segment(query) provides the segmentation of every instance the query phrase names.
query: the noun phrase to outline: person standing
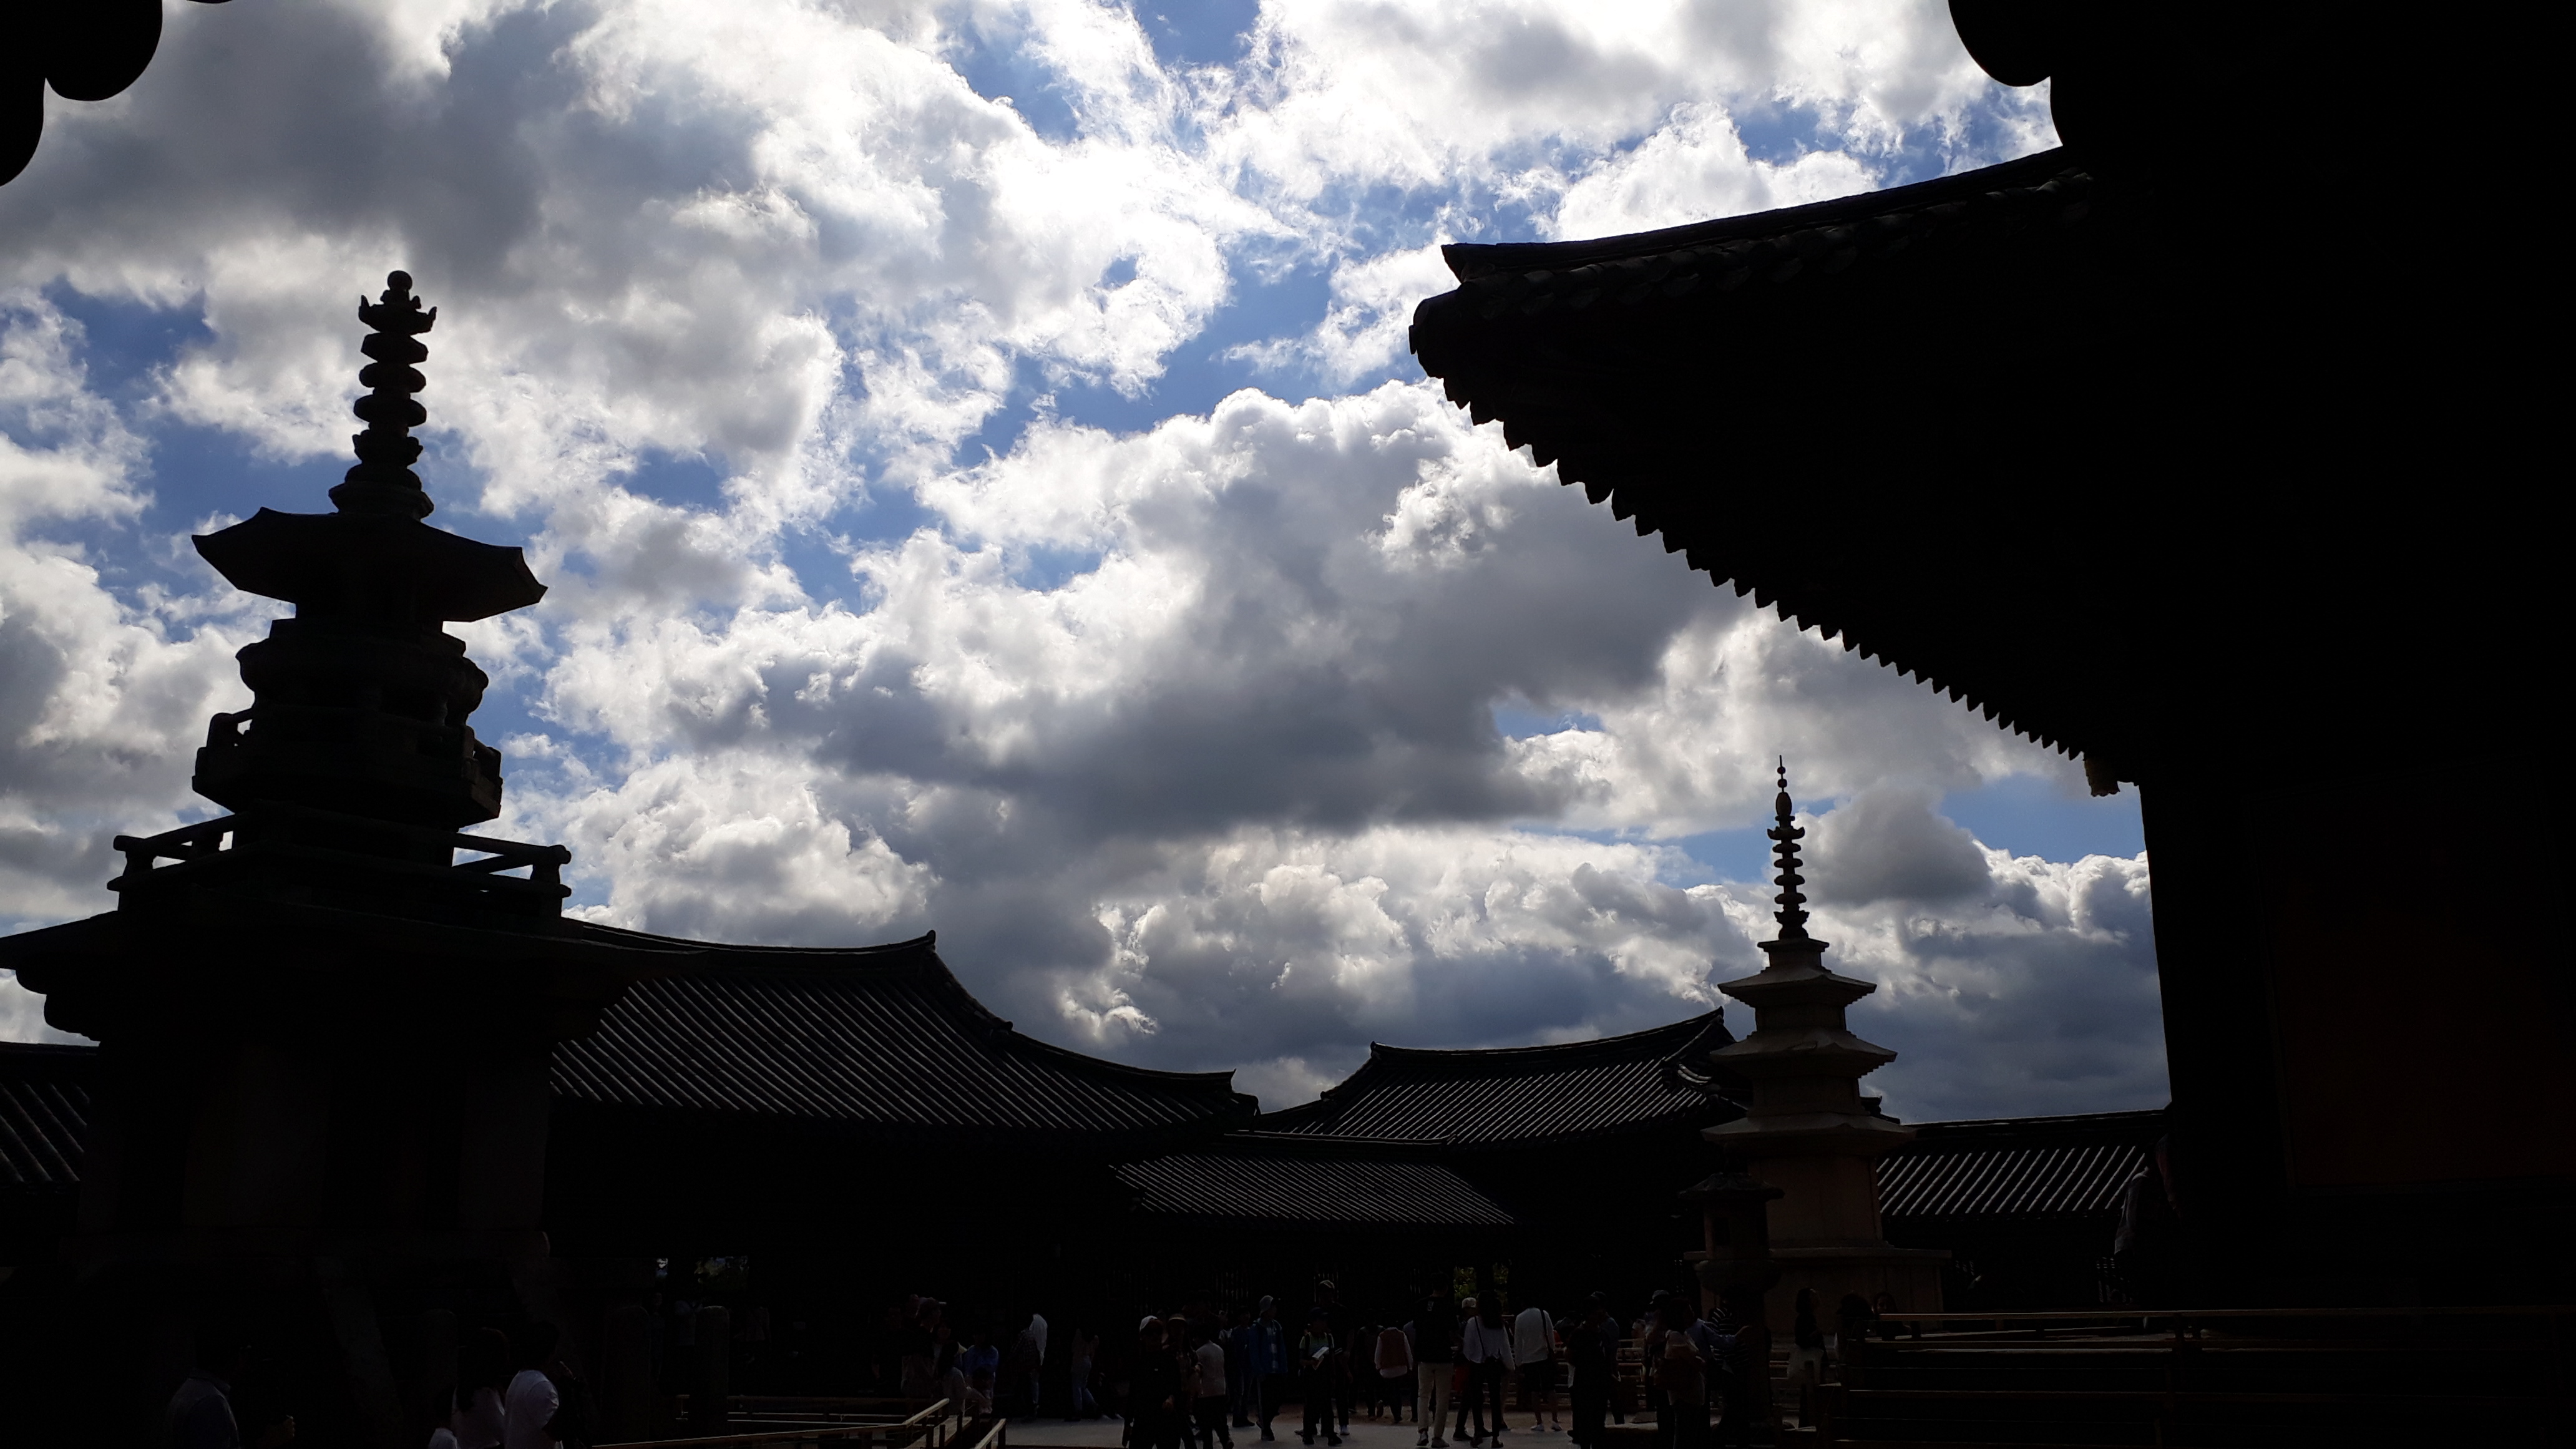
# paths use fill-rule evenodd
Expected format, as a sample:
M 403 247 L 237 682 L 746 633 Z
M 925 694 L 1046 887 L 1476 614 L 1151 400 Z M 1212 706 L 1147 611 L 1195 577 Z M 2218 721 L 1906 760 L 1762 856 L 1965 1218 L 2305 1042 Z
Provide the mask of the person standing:
M 1247 1341 L 1249 1369 L 1256 1379 L 1259 1399 L 1260 1438 L 1265 1441 L 1275 1440 L 1273 1424 L 1284 1401 L 1293 1365 L 1292 1350 L 1285 1324 L 1279 1320 L 1275 1297 L 1265 1295 L 1260 1301 L 1258 1314 L 1251 1325 Z
M 1562 1433 L 1562 1420 L 1557 1417 L 1554 1394 L 1557 1373 L 1556 1322 L 1544 1309 L 1534 1304 L 1523 1309 L 1513 1320 L 1513 1356 L 1520 1387 L 1522 1409 L 1530 1416 L 1534 1433 L 1540 1430 L 1539 1416 L 1544 1412 L 1552 1427 Z
M 939 1396 L 934 1369 L 936 1348 L 928 1303 L 918 1300 L 908 1305 L 897 1336 L 898 1354 L 898 1384 L 900 1396 L 908 1400 L 926 1402 Z
M 1719 1374 L 1716 1386 L 1722 1404 L 1721 1443 L 1750 1445 L 1769 1437 L 1770 1399 L 1769 1362 L 1770 1341 L 1767 1329 L 1753 1317 L 1748 1305 L 1731 1294 L 1722 1294 L 1715 1321 L 1694 1326 L 1693 1335 Z
M 1419 1365 L 1416 1401 L 1417 1446 L 1447 1449 L 1446 1424 L 1459 1327 L 1445 1292 L 1435 1291 L 1427 1298 L 1413 1324 L 1413 1347 Z
M 1690 1331 L 1699 1325 L 1686 1297 L 1674 1295 L 1665 1300 L 1656 1329 L 1649 1340 L 1647 1354 L 1661 1392 L 1657 1431 L 1659 1449 L 1699 1449 L 1707 1436 L 1709 1417 L 1708 1382 L 1711 1373 L 1724 1371 L 1704 1350 L 1702 1337 Z
M 1068 1422 L 1098 1417 L 1099 1408 L 1091 1389 L 1091 1380 L 1099 1343 L 1097 1331 L 1085 1323 L 1077 1322 L 1071 1339 L 1069 1355 L 1069 1391 Z
M 1000 1352 L 993 1342 L 993 1334 L 989 1328 L 977 1328 L 970 1344 L 957 1353 L 956 1371 L 963 1386 L 962 1398 L 967 1416 L 973 1418 L 991 1416 L 995 1411 L 995 1392 L 999 1380 Z
M 1821 1385 L 1825 1358 L 1824 1335 L 1818 1318 L 1816 1294 L 1812 1288 L 1802 1286 L 1795 1295 L 1793 1317 L 1793 1348 L 1789 1358 L 1787 1379 L 1798 1395 L 1798 1417 L 1802 1426 L 1814 1421 L 1813 1397 Z
M 1046 1318 L 1032 1309 L 1023 1332 L 1033 1340 L 1034 1362 L 1026 1389 L 1030 1411 L 1033 1415 L 1039 1407 L 1041 1388 L 1039 1381 L 1049 1348 L 1050 1326 Z
M 1389 1323 L 1378 1332 L 1374 1354 L 1378 1395 L 1390 1407 L 1392 1423 L 1401 1425 L 1415 1375 L 1415 1365 L 1411 1342 L 1403 1328 Z M 1413 1410 L 1417 1428 L 1422 1424 L 1418 1403 Z
M 1165 1341 L 1165 1326 L 1161 1319 L 1148 1315 L 1139 1325 L 1128 1396 L 1126 1442 L 1130 1449 L 1175 1449 L 1181 1438 L 1175 1421 L 1180 1388 L 1176 1360 Z
M 1007 1348 L 1001 1353 L 1001 1375 L 996 1397 L 1003 1411 L 1033 1417 L 1038 1411 L 1040 1403 L 1040 1378 L 1045 1352 L 1045 1338 L 1041 1328 L 1044 1320 L 1032 1314 L 1027 1324 L 1013 1334 Z
M 1337 1286 L 1331 1279 L 1318 1280 L 1313 1300 L 1314 1306 L 1325 1314 L 1327 1327 L 1335 1342 L 1335 1353 L 1326 1379 L 1332 1398 L 1334 1420 L 1341 1432 L 1348 1433 L 1352 1408 L 1352 1351 L 1356 1346 L 1353 1318 L 1338 1297 Z
M 506 1420 L 504 1393 L 511 1380 L 511 1345 L 499 1329 L 485 1327 L 467 1335 L 458 1347 L 458 1365 L 450 1427 L 460 1449 L 501 1449 Z
M 938 1386 L 938 1396 L 947 1399 L 953 1406 L 965 1404 L 969 1385 L 961 1360 L 963 1352 L 970 1344 L 959 1337 L 956 1326 L 948 1317 L 946 1303 L 933 1305 L 931 1322 L 933 1338 L 933 1377 Z
M 1224 1345 L 1213 1336 L 1202 1336 L 1194 1351 L 1196 1375 L 1193 1391 L 1195 1420 L 1198 1427 L 1202 1449 L 1234 1449 L 1227 1417 L 1231 1400 L 1227 1372 L 1227 1354 Z
M 1474 1316 L 1464 1323 L 1461 1333 L 1461 1356 L 1469 1366 L 1468 1398 L 1474 1414 L 1475 1429 L 1469 1443 L 1482 1447 L 1489 1438 L 1498 1445 L 1506 1429 L 1503 1411 L 1503 1383 L 1513 1364 L 1512 1335 L 1502 1316 L 1499 1294 L 1494 1294 L 1481 1303 L 1472 1299 L 1462 1306 L 1474 1310 Z M 1489 1436 L 1485 1426 L 1486 1407 L 1490 1401 L 1493 1425 Z
M 1867 1300 L 1856 1291 L 1844 1294 L 1837 1306 L 1837 1328 L 1833 1353 L 1847 1385 L 1861 1382 L 1853 1371 L 1866 1363 L 1873 1314 Z
M 1203 1442 L 1195 1420 L 1198 1371 L 1197 1348 L 1204 1337 L 1182 1312 L 1175 1312 L 1164 1317 L 1166 1335 L 1175 1352 L 1179 1387 L 1175 1396 L 1176 1422 L 1184 1449 L 1214 1449 L 1214 1445 Z
M 2170 1137 L 2156 1141 L 2150 1158 L 2124 1185 L 2112 1256 L 2121 1284 L 2134 1304 L 2150 1308 L 2167 1304 L 2181 1232 L 2181 1216 L 2171 1174 Z
M 1339 1347 L 1330 1328 L 1330 1316 L 1327 1306 L 1319 1302 L 1310 1309 L 1308 1325 L 1297 1346 L 1303 1416 L 1302 1443 L 1311 1447 L 1315 1442 L 1319 1426 L 1329 1445 L 1337 1446 L 1342 1442 L 1335 1416 L 1333 1381 Z
M 168 1449 L 240 1449 L 243 1443 L 232 1403 L 233 1384 L 249 1362 L 248 1338 L 231 1322 L 214 1318 L 198 1327 L 195 1345 L 195 1370 L 181 1383 L 165 1410 L 163 1441 Z M 257 1439 L 258 1449 L 278 1449 L 296 1437 L 295 1421 L 290 1416 L 268 1427 Z
M 1238 1308 L 1229 1308 L 1224 1315 L 1225 1326 L 1222 1339 L 1226 1355 L 1226 1369 L 1230 1400 L 1229 1413 L 1230 1427 L 1248 1429 L 1255 1426 L 1251 1413 L 1258 1396 L 1250 1366 L 1248 1341 L 1251 1320 Z
M 1619 1341 L 1618 1325 L 1608 1311 L 1606 1295 L 1595 1291 L 1587 1302 L 1583 1318 L 1567 1336 L 1568 1357 L 1572 1371 L 1573 1425 L 1571 1439 L 1581 1449 L 1603 1449 L 1607 1414 L 1616 1378 Z
M 557 1449 L 554 1422 L 563 1402 L 559 1388 L 547 1375 L 543 1367 L 554 1358 L 559 1332 L 552 1323 L 537 1321 L 525 1325 L 511 1343 L 517 1368 L 504 1394 L 503 1449 Z

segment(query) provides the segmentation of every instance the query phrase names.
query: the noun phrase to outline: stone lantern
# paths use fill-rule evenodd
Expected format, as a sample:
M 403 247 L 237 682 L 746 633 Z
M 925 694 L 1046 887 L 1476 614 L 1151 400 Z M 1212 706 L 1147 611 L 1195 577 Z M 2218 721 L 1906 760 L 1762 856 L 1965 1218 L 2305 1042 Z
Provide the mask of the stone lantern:
M 1683 1192 L 1682 1197 L 1701 1206 L 1704 1228 L 1704 1251 L 1691 1254 L 1703 1290 L 1703 1309 L 1731 1308 L 1739 1332 L 1754 1335 L 1740 1346 L 1736 1370 L 1745 1380 L 1733 1400 L 1754 1405 L 1763 1438 L 1776 1430 L 1769 1376 L 1771 1334 L 1764 1296 L 1783 1276 L 1769 1248 L 1768 1207 L 1783 1196 L 1783 1191 L 1731 1165 Z

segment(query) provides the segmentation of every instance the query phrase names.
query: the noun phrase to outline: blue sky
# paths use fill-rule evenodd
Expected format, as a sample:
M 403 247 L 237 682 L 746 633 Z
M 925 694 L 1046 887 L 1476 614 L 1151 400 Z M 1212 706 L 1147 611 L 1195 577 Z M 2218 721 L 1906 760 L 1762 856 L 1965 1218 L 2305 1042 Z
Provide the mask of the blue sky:
M 424 476 L 445 528 L 526 547 L 550 597 L 521 616 L 459 628 L 495 681 L 475 727 L 508 756 L 507 831 L 572 847 L 577 910 L 610 922 L 705 938 L 851 944 L 938 929 L 949 962 L 997 1010 L 1045 1038 L 1152 1066 L 1220 1069 L 1282 1106 L 1347 1072 L 1373 1041 L 1498 1045 L 1628 1031 L 1705 1009 L 1757 959 L 1772 760 L 1785 754 L 1816 841 L 1820 912 L 1843 969 L 1881 983 L 1855 1022 L 1903 1055 L 1874 1082 L 1916 1118 L 2157 1105 L 2165 1092 L 2136 796 L 2088 797 L 2078 767 L 1717 589 L 1445 404 L 1402 347 L 1411 306 L 1447 285 L 1439 244 L 1610 234 L 1810 201 L 2007 159 L 2052 144 L 2042 95 L 1996 88 L 1961 53 L 1938 3 L 1647 5 L 890 3 L 864 15 L 789 1 L 465 0 L 444 9 L 243 1 L 172 8 L 161 59 L 128 95 L 97 107 L 50 101 L 45 149 L 0 199 L 0 902 L 13 929 L 104 908 L 105 836 L 201 815 L 185 762 L 209 712 L 246 702 L 230 657 L 273 613 L 210 575 L 185 535 L 260 507 L 314 511 L 346 465 L 360 292 L 403 265 L 434 305 Z M 0 981 L 0 1033 L 42 1033 L 40 1001 Z

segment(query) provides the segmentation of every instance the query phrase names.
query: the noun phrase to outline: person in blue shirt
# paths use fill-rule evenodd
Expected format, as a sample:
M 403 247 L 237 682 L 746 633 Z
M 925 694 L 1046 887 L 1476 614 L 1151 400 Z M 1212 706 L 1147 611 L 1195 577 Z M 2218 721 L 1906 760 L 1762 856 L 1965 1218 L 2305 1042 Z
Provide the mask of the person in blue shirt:
M 1751 1307 L 1730 1294 L 1721 1294 L 1719 1307 L 1712 1319 L 1696 1321 L 1687 1332 L 1713 1365 L 1714 1389 L 1721 1410 L 1718 1434 L 1719 1444 L 1755 1444 L 1757 1435 L 1767 1436 L 1770 1338 L 1767 1330 L 1754 1316 Z
M 969 1415 L 988 1415 L 994 1411 L 994 1398 L 1001 1355 L 994 1343 L 991 1329 L 986 1328 L 977 1330 L 971 1347 L 959 1352 L 956 1366 L 967 1382 L 966 1404 Z
M 1279 1320 L 1275 1298 L 1265 1295 L 1260 1301 L 1258 1315 L 1244 1328 L 1247 1373 L 1257 1385 L 1261 1438 L 1265 1441 L 1275 1440 L 1274 1422 L 1286 1396 L 1291 1368 L 1290 1346 L 1286 1325 Z

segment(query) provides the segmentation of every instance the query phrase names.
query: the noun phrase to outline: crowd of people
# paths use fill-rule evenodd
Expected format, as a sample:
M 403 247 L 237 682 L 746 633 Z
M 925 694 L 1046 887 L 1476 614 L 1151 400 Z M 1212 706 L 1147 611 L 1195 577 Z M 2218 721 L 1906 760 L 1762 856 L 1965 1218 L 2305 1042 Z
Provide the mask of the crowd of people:
M 1561 1316 L 1536 1303 L 1511 1310 L 1498 1289 L 1456 1300 L 1436 1290 L 1399 1314 L 1354 1312 L 1327 1279 L 1296 1309 L 1268 1296 L 1246 1309 L 1195 1304 L 1142 1318 L 1128 1338 L 1077 1320 L 1060 1339 L 1038 1311 L 983 1316 L 919 1294 L 889 1305 L 872 1355 L 875 1393 L 918 1403 L 946 1399 L 966 1417 L 1033 1416 L 1049 1406 L 1074 1419 L 1118 1416 L 1126 1449 L 1236 1449 L 1236 1433 L 1272 1443 L 1288 1406 L 1300 1444 L 1337 1449 L 1355 1421 L 1414 1425 L 1418 1449 L 1499 1449 L 1515 1413 L 1527 1433 L 1561 1433 L 1577 1449 L 1604 1449 L 1608 1426 L 1651 1415 L 1659 1449 L 1749 1441 L 1767 1411 L 1771 1346 L 1767 1330 L 1728 1299 L 1703 1315 L 1697 1293 L 1658 1292 L 1639 1316 L 1625 1320 L 1596 1292 Z M 574 1449 L 589 1442 L 593 1412 L 588 1384 L 565 1361 L 554 1326 L 536 1321 L 513 1334 L 478 1328 L 457 1341 L 455 1380 L 428 1409 L 428 1449 Z M 248 1441 L 279 1449 L 295 1435 L 291 1419 L 246 1436 L 234 1422 L 230 1382 L 245 1345 L 219 1328 L 200 1347 L 201 1366 L 169 1406 L 167 1442 L 177 1449 L 232 1449 Z M 1879 1311 L 1853 1294 L 1836 1307 L 1836 1338 L 1826 1335 L 1812 1292 L 1800 1291 L 1794 1304 L 1788 1365 L 1793 1387 L 1821 1384 L 1830 1347 L 1856 1345 L 1878 1329 Z M 695 1312 L 673 1318 L 672 1341 L 688 1348 Z M 1623 1350 L 1634 1349 L 1634 1372 L 1622 1379 Z
M 1703 1316 L 1697 1294 L 1658 1293 L 1639 1317 L 1623 1321 L 1604 1294 L 1595 1293 L 1562 1318 L 1535 1303 L 1510 1312 L 1498 1292 L 1460 1299 L 1432 1292 L 1402 1321 L 1374 1321 L 1345 1308 L 1335 1284 L 1324 1280 L 1300 1314 L 1265 1296 L 1249 1311 L 1202 1308 L 1145 1317 L 1136 1327 L 1132 1354 L 1103 1368 L 1102 1397 L 1125 1419 L 1127 1449 L 1234 1449 L 1237 1430 L 1273 1442 L 1286 1404 L 1301 1410 L 1291 1428 L 1303 1445 L 1338 1446 L 1354 1421 L 1415 1424 L 1417 1449 L 1499 1446 L 1508 1431 L 1507 1390 L 1517 1388 L 1515 1412 L 1531 1433 L 1563 1433 L 1579 1449 L 1603 1449 L 1606 1429 L 1634 1412 L 1653 1417 L 1659 1449 L 1700 1449 L 1713 1443 L 1749 1442 L 1768 1413 L 1770 1346 L 1768 1331 L 1728 1299 Z M 1793 1381 L 1821 1382 L 1827 1344 L 1811 1292 L 1797 1297 L 1790 1359 Z M 1075 1417 L 1099 1412 L 1089 1381 L 1099 1361 L 1096 1344 L 1073 1362 Z M 1876 1315 L 1856 1296 L 1839 1308 L 1837 1327 L 1847 1343 L 1867 1336 Z M 1623 1347 L 1636 1348 L 1636 1378 L 1623 1387 L 1620 1370 Z M 1571 1420 L 1558 1409 L 1562 1386 Z
M 455 1384 L 440 1386 L 420 1410 L 427 1449 L 579 1449 L 590 1442 L 591 1405 L 588 1385 L 559 1354 L 559 1333 L 552 1324 L 533 1321 L 511 1335 L 493 1327 L 475 1330 L 457 1341 Z M 237 1417 L 234 1388 L 250 1355 L 250 1340 L 238 1324 L 216 1317 L 197 1331 L 196 1367 L 175 1392 L 164 1414 L 162 1441 L 170 1449 L 284 1449 L 296 1439 L 296 1420 L 284 1416 L 246 1436 Z
M 589 1387 L 558 1353 L 560 1336 L 554 1325 L 538 1320 L 522 1326 L 514 1335 L 489 1327 L 470 1332 L 457 1343 L 457 1383 L 447 1394 L 447 1422 L 433 1427 L 427 1449 L 555 1449 L 589 1443 L 591 1411 Z

